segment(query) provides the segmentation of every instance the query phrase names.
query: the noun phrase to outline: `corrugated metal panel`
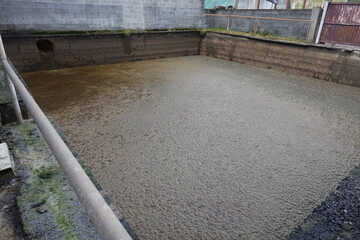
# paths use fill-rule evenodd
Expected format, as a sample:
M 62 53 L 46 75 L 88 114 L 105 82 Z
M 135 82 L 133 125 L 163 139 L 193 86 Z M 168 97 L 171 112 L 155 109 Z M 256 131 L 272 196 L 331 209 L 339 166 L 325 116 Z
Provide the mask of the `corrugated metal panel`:
M 320 42 L 325 43 L 333 43 L 360 46 L 360 3 L 330 3 L 327 12 L 324 23 L 323 28 L 321 35 Z
M 205 0 L 205 9 L 212 9 L 217 6 L 225 6 L 227 7 L 231 5 L 232 6 L 236 5 L 235 4 L 235 0 Z
M 205 9 L 212 9 L 217 6 L 231 6 L 229 5 L 235 6 L 235 4 L 236 0 L 205 0 Z M 256 9 L 258 0 L 239 0 L 238 2 L 238 6 L 236 6 L 236 8 L 241 9 Z M 305 8 L 307 9 L 311 9 L 314 7 L 323 7 L 326 0 L 307 0 Z M 304 0 L 291 0 L 291 9 L 301 9 L 303 8 Z M 265 0 L 261 0 L 260 3 L 260 9 L 272 9 L 273 5 L 269 2 Z M 285 9 L 286 7 L 287 0 L 278 0 L 277 3 L 277 9 Z M 332 2 L 344 2 L 347 0 L 332 0 Z

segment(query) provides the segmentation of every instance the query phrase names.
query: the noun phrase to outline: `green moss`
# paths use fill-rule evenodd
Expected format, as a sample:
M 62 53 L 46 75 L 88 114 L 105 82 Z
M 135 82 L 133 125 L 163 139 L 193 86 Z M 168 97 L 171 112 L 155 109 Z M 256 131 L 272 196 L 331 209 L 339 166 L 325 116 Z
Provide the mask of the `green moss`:
M 96 35 L 101 34 L 107 34 L 118 33 L 122 31 L 106 30 L 96 30 L 94 31 L 40 31 L 31 33 L 31 35 L 75 35 L 73 34 L 80 35 L 88 35 L 92 34 Z
M 24 223 L 24 231 L 30 233 L 36 232 L 36 222 L 41 216 L 36 209 L 37 205 L 45 208 L 49 214 L 49 221 L 54 223 L 62 233 L 64 239 L 78 239 L 79 237 L 74 228 L 74 221 L 80 217 L 79 212 L 72 199 L 75 197 L 59 165 L 55 159 L 49 155 L 50 152 L 47 146 L 36 127 L 35 122 L 28 121 L 24 124 L 18 125 L 14 125 L 16 131 L 28 149 L 26 168 L 22 167 L 22 173 L 26 172 L 26 178 L 25 183 L 21 189 L 21 195 L 17 198 L 20 209 L 28 209 L 23 213 Z
M 59 214 L 56 219 L 58 224 L 62 227 L 61 228 L 65 230 L 63 238 L 66 239 L 70 239 L 74 240 L 79 239 L 79 237 L 78 235 L 74 233 L 72 225 L 69 222 L 67 217 L 66 219 L 66 216 Z
M 57 174 L 59 171 L 59 167 L 55 165 L 56 164 L 49 162 L 51 163 L 44 163 L 43 165 L 37 166 L 39 165 L 34 166 L 32 170 L 33 174 L 39 177 L 40 178 L 45 179 L 49 179 L 53 176 Z
M 197 29 L 197 31 L 199 31 L 201 37 L 205 36 L 207 31 L 206 29 Z
M 29 120 L 27 124 L 17 124 L 13 126 L 18 130 L 18 131 L 21 137 L 25 142 L 28 148 L 33 148 L 38 145 L 39 145 L 39 143 L 38 139 L 32 136 L 34 131 L 33 125 L 36 124 L 31 120 Z
M 61 171 L 60 167 L 54 161 L 48 162 L 46 161 L 42 163 L 39 162 L 35 163 L 32 170 L 33 174 L 29 179 L 30 185 L 26 194 L 22 194 L 22 196 L 26 202 L 44 202 L 43 206 L 52 213 L 59 228 L 64 235 L 64 239 L 78 239 L 78 237 L 73 226 L 70 211 L 73 215 L 77 211 L 70 203 L 70 193 L 67 189 L 67 182 Z
M 122 33 L 126 36 L 130 36 L 131 35 L 133 31 L 131 30 L 125 29 L 127 30 L 123 30 Z
M 68 35 L 76 34 L 91 35 L 110 34 L 121 33 L 125 35 L 125 36 L 129 36 L 134 33 L 162 32 L 190 31 L 199 31 L 201 36 L 203 36 L 209 31 L 227 33 L 242 35 L 247 36 L 254 36 L 269 39 L 285 40 L 289 41 L 300 42 L 306 42 L 306 40 L 298 37 L 283 37 L 278 34 L 279 33 L 266 31 L 254 33 L 244 32 L 233 31 L 229 31 L 224 27 L 216 27 L 207 29 L 183 28 L 179 28 L 157 29 L 133 30 L 129 29 L 119 30 L 107 30 L 85 31 L 42 31 L 31 33 L 37 35 L 57 35 L 61 34 Z
M 199 29 L 191 28 L 171 28 L 169 29 L 155 29 L 135 30 L 128 29 L 116 30 L 103 30 L 83 31 L 39 31 L 31 33 L 29 34 L 34 35 L 94 35 L 107 34 L 111 34 L 122 33 L 126 35 L 130 35 L 133 33 L 139 33 L 153 32 L 155 31 L 160 32 L 164 32 L 185 31 L 194 31 Z

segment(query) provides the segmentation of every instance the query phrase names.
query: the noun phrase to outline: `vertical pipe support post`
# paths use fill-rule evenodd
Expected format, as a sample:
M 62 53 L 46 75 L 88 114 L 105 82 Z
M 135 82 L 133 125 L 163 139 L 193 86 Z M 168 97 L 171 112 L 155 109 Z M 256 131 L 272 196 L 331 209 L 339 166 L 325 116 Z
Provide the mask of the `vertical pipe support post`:
M 323 26 L 327 12 L 328 6 L 330 2 L 328 1 L 326 1 L 324 6 L 324 10 L 323 11 L 321 20 L 317 35 L 317 37 L 315 43 L 318 44 L 320 40 L 321 34 L 323 27 Z
M 16 118 L 18 123 L 22 123 L 23 121 L 21 110 L 19 103 L 14 85 L 10 77 L 4 68 L 5 77 L 9 87 L 12 101 Z M 1 60 L 7 60 L 7 59 L 1 35 L 0 36 L 0 56 Z
M 227 10 L 228 14 L 227 19 L 227 33 L 229 31 L 230 25 L 230 15 L 228 11 L 230 10 Z

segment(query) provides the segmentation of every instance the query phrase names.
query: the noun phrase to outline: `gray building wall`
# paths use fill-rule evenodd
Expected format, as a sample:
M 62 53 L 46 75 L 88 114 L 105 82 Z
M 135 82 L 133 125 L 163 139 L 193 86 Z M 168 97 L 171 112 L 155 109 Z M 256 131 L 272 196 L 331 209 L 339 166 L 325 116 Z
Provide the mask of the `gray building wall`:
M 231 18 L 229 31 L 254 32 L 254 26 L 257 32 L 267 32 L 271 34 L 275 34 L 286 37 L 298 37 L 306 40 L 308 30 L 309 22 L 296 22 L 290 21 L 268 20 L 245 18 Z M 258 10 L 254 9 L 240 9 L 238 10 L 206 10 L 206 13 L 237 15 L 242 16 L 251 16 L 275 18 L 297 19 L 310 20 L 312 9 L 300 10 L 272 10 L 262 9 Z M 226 16 L 221 17 L 217 16 L 206 16 L 206 24 L 208 28 L 226 28 L 228 20 Z
M 156 29 L 179 28 L 199 28 L 203 27 L 204 21 L 204 0 L 190 0 L 186 1 L 174 0 L 69 0 L 0 0 L 0 30 L 4 31 L 43 30 L 47 31 L 82 30 L 108 30 L 131 29 Z

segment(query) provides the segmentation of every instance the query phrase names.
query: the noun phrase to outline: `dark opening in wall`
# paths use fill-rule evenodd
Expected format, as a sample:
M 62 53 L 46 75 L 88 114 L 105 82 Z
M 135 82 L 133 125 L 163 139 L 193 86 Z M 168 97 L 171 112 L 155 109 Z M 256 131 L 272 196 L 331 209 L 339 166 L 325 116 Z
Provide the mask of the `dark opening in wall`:
M 37 49 L 41 52 L 53 52 L 54 47 L 52 42 L 47 39 L 39 39 L 41 40 L 37 40 L 36 45 L 37 45 Z

